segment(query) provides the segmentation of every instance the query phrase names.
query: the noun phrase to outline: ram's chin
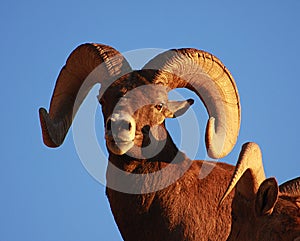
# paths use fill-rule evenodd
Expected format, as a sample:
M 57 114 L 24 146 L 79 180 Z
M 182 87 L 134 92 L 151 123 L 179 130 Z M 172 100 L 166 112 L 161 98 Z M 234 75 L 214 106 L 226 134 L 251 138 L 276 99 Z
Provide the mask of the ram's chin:
M 110 152 L 111 151 L 113 154 L 118 155 L 122 155 L 126 153 L 128 151 L 134 146 L 134 142 L 132 141 L 124 142 L 117 142 L 119 143 L 113 142 L 107 142 L 107 146 Z

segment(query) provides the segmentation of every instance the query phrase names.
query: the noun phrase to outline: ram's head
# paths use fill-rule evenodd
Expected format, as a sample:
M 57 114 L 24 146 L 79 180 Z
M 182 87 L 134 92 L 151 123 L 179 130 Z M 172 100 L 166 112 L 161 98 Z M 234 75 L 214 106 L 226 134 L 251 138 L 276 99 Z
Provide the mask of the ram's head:
M 101 100 L 105 122 L 106 129 L 105 134 L 108 149 L 115 154 L 120 155 L 128 152 L 137 157 L 138 156 L 147 158 L 152 157 L 160 150 L 164 147 L 167 136 L 165 129 L 164 122 L 166 118 L 173 118 L 182 114 L 194 103 L 192 99 L 184 101 L 169 101 L 167 88 L 162 85 L 145 84 L 137 87 L 131 90 L 126 89 L 126 93 L 121 93 L 125 89 L 117 90 L 121 85 L 109 88 L 104 94 Z M 136 71 L 126 77 L 126 81 L 131 78 L 141 80 L 144 75 L 154 71 Z M 116 96 L 114 101 L 112 101 L 111 95 L 118 92 L 121 94 Z
M 276 241 L 300 241 L 300 177 L 291 180 L 284 183 L 279 186 L 275 178 L 266 178 L 264 172 L 261 150 L 257 144 L 253 143 L 246 143 L 243 146 L 236 169 L 228 188 L 221 201 L 222 203 L 230 192 L 235 188 L 235 196 L 232 205 L 232 215 L 233 219 L 230 236 L 227 240 L 241 240 L 250 241 L 254 240 L 265 241 L 271 240 Z
M 40 108 L 40 117 L 45 145 L 55 147 L 61 145 L 80 105 L 90 89 L 96 83 L 101 83 L 99 98 L 104 116 L 107 147 L 112 154 L 122 155 L 129 152 L 138 152 L 140 147 L 149 145 L 153 139 L 163 142 L 168 137 L 164 123 L 165 118 L 172 118 L 183 114 L 194 101 L 190 99 L 185 101 L 168 101 L 168 91 L 177 88 L 187 88 L 195 92 L 203 102 L 209 114 L 206 131 L 206 144 L 209 155 L 213 158 L 222 158 L 231 151 L 236 142 L 240 125 L 240 107 L 238 93 L 232 76 L 222 63 L 215 57 L 208 53 L 194 49 L 181 49 L 167 51 L 157 56 L 149 62 L 140 70 L 133 71 L 123 56 L 114 49 L 108 46 L 99 44 L 84 44 L 75 49 L 69 57 L 58 78 L 51 102 L 49 115 L 45 109 Z

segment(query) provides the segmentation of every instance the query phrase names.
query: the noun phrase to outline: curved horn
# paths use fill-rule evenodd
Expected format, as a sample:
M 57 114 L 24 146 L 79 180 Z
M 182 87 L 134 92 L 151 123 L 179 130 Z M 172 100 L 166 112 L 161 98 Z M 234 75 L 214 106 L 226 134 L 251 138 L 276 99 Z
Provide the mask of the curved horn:
M 146 64 L 143 69 L 152 69 L 159 70 L 153 83 L 168 85 L 171 89 L 178 88 L 187 88 L 195 92 L 204 103 L 209 114 L 209 118 L 206 130 L 206 146 L 209 156 L 216 159 L 226 156 L 232 149 L 236 142 L 240 127 L 240 104 L 238 92 L 233 78 L 230 73 L 220 60 L 211 54 L 195 49 L 186 48 L 167 51 L 155 57 Z
M 297 177 L 297 178 L 290 180 L 280 185 L 279 188 L 280 192 L 283 193 L 293 195 L 300 196 L 300 177 Z
M 261 183 L 266 179 L 263 166 L 262 159 L 262 154 L 259 146 L 256 143 L 251 142 L 245 143 L 242 147 L 236 167 L 233 176 L 229 185 L 227 189 L 220 202 L 221 204 L 237 184 L 237 191 L 243 195 L 244 197 L 251 198 L 253 194 L 256 194 L 258 190 Z
M 79 45 L 69 56 L 65 65 L 60 72 L 55 87 L 51 101 L 49 115 L 44 108 L 40 108 L 39 112 L 44 144 L 50 147 L 57 147 L 61 145 L 71 125 L 73 117 L 76 113 L 80 105 L 93 85 L 97 83 L 101 83 L 101 86 L 107 82 L 115 80 L 122 75 L 131 71 L 131 68 L 125 58 L 117 51 L 112 47 L 100 44 L 88 44 Z M 86 82 L 86 78 L 93 72 L 92 76 Z M 81 89 L 84 85 L 84 89 L 82 92 Z M 80 90 L 79 100 L 78 97 L 79 90 Z M 93 70 L 96 68 L 95 73 Z

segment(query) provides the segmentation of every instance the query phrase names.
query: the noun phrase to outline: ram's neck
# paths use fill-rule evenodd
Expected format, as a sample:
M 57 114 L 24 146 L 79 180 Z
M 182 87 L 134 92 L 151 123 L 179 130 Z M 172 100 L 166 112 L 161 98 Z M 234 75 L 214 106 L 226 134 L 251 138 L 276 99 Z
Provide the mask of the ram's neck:
M 107 187 L 106 191 L 115 220 L 125 240 L 202 240 L 201 237 L 210 235 L 210 240 L 226 240 L 230 232 L 231 218 L 231 206 L 232 194 L 229 195 L 220 209 L 218 205 L 221 198 L 226 189 L 226 184 L 229 183 L 234 167 L 226 164 L 198 161 L 191 161 L 180 152 L 183 161 L 175 162 L 167 162 L 150 160 L 145 159 L 141 160 L 133 159 L 127 156 L 110 156 L 112 161 L 109 163 L 107 171 Z M 122 169 L 117 168 L 110 163 L 123 162 Z M 156 237 L 156 230 L 160 230 L 159 231 Z M 160 155 L 158 160 L 164 155 Z
M 143 172 L 143 173 L 156 171 L 162 168 L 170 163 L 178 163 L 183 162 L 186 158 L 185 154 L 179 151 L 168 132 L 166 130 L 166 137 L 162 140 L 156 140 L 152 138 L 154 137 L 144 136 L 142 142 L 141 147 L 136 146 L 126 154 L 122 155 L 116 155 L 109 151 L 109 160 L 111 164 L 124 171 L 132 173 L 138 173 Z M 139 167 L 143 167 L 141 171 Z
M 117 191 L 134 194 L 138 194 L 152 192 L 163 189 L 181 177 L 191 164 L 191 160 L 186 157 L 185 154 L 179 151 L 168 133 L 164 147 L 155 155 L 148 159 L 141 159 L 135 158 L 129 155 L 124 155 L 120 156 L 110 153 L 107 171 L 107 186 Z

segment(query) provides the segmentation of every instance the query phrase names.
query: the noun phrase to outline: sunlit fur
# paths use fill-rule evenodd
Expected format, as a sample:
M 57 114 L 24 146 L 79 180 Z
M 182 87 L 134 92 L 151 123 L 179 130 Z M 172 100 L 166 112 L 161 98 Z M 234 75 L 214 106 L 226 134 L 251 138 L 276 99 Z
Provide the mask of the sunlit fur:
M 235 196 L 232 202 L 232 223 L 231 232 L 228 239 L 230 241 L 242 240 L 247 241 L 257 240 L 262 241 L 280 241 L 284 240 L 289 241 L 296 241 L 296 238 L 300 238 L 300 206 L 299 204 L 300 196 L 295 196 L 293 197 L 289 195 L 278 193 L 276 201 L 272 204 L 272 208 L 266 213 L 256 212 L 255 207 L 259 193 L 252 200 L 248 200 L 238 195 Z M 266 206 L 269 201 L 267 197 L 272 195 L 269 190 L 268 192 L 264 193 L 264 203 Z M 277 183 L 275 183 L 273 188 L 278 189 Z
M 109 154 L 109 162 L 107 170 L 107 187 L 106 191 L 114 217 L 124 241 L 164 241 L 168 240 L 177 241 L 220 241 L 224 240 L 255 241 L 279 240 L 288 241 L 299 241 L 300 234 L 299 205 L 299 191 L 293 196 L 279 192 L 276 179 L 267 179 L 260 186 L 258 191 L 249 184 L 249 190 L 255 190 L 251 199 L 244 198 L 236 187 L 220 205 L 221 200 L 233 175 L 235 167 L 221 162 L 193 161 L 178 150 L 165 126 L 165 118 L 184 113 L 192 102 L 188 100 L 177 105 L 178 110 L 168 107 L 167 88 L 187 88 L 193 91 L 204 101 L 210 116 L 206 138 L 207 151 L 217 158 L 226 156 L 235 145 L 240 125 L 240 105 L 238 92 L 233 79 L 227 68 L 214 55 L 195 49 L 170 50 L 154 58 L 140 71 L 133 71 L 124 57 L 112 47 L 101 44 L 83 44 L 74 50 L 59 74 L 51 101 L 49 113 L 43 107 L 39 111 L 44 143 L 50 147 L 57 147 L 61 145 L 72 123 L 73 118 L 88 91 L 94 83 L 101 83 L 100 99 L 106 132 L 105 136 Z M 220 154 L 214 139 L 222 137 L 225 132 L 228 138 L 224 151 Z M 119 171 L 126 177 L 130 177 L 127 183 L 127 190 L 119 191 L 110 187 L 124 184 Z M 137 87 L 148 86 L 154 84 L 161 88 L 148 87 L 146 91 L 138 91 L 133 95 L 129 94 Z M 109 118 L 115 122 L 118 131 L 114 132 L 113 124 L 109 127 Z M 152 174 L 161 173 L 152 178 L 147 175 L 131 175 L 132 174 Z M 139 108 L 135 107 L 141 103 L 148 103 Z M 122 115 L 125 128 L 121 128 Z M 198 90 L 206 90 L 201 96 Z M 147 177 L 139 180 L 140 176 Z M 214 133 L 220 129 L 220 133 Z
M 256 197 L 252 200 L 247 200 L 238 193 L 232 192 L 219 207 L 219 202 L 232 176 L 235 167 L 224 163 L 218 163 L 203 161 L 191 161 L 182 152 L 180 161 L 172 163 L 173 159 L 179 151 L 173 142 L 171 137 L 165 127 L 164 122 L 165 116 L 163 111 L 158 111 L 154 106 L 158 103 L 167 101 L 167 96 L 165 92 L 152 92 L 147 93 L 140 93 L 126 100 L 126 106 L 119 103 L 117 113 L 125 112 L 132 113 L 133 106 L 144 98 L 151 98 L 151 104 L 144 106 L 136 111 L 132 115 L 136 125 L 135 136 L 135 145 L 142 147 L 149 145 L 149 135 L 154 135 L 157 142 L 165 140 L 164 148 L 151 158 L 132 158 L 129 152 L 118 156 L 109 148 L 109 159 L 112 164 L 129 173 L 140 174 L 153 173 L 172 165 L 172 171 L 163 173 L 166 179 L 170 179 L 182 171 L 182 176 L 176 181 L 164 189 L 146 194 L 130 194 L 116 191 L 108 187 L 106 191 L 115 220 L 124 240 L 197 240 L 239 240 L 248 241 L 281 240 L 292 241 L 300 235 L 299 204 L 296 200 L 280 195 L 270 214 L 259 216 L 255 213 L 255 205 Z M 112 113 L 119 100 L 134 87 L 147 83 L 144 78 L 143 73 L 134 73 L 122 80 L 106 92 L 101 100 L 103 114 L 106 120 Z M 107 183 L 118 183 L 118 177 L 109 164 L 107 172 Z M 153 181 L 140 183 L 136 180 L 132 180 L 132 186 L 143 189 L 150 185 L 157 185 Z M 161 127 L 161 133 L 150 133 L 157 125 Z M 131 87 L 128 83 L 135 83 Z

